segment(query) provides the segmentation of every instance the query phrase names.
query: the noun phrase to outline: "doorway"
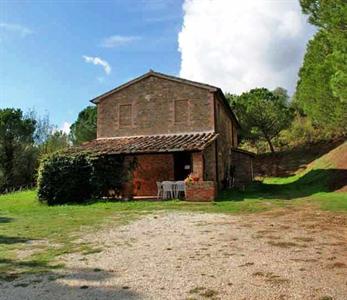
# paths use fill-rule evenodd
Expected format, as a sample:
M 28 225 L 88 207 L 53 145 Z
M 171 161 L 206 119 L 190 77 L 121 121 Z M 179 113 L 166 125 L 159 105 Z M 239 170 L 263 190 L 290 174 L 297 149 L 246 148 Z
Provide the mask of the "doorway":
M 188 177 L 188 176 L 192 171 L 192 160 L 191 153 L 189 152 L 177 152 L 179 153 L 174 153 L 174 174 L 175 180 L 183 180 Z

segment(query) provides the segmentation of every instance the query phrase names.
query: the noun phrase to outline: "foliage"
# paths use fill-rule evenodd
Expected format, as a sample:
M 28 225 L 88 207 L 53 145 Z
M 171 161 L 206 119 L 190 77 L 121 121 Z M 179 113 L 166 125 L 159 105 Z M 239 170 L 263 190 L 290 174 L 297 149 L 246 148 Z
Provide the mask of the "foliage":
M 329 84 L 336 71 L 331 57 L 333 50 L 331 43 L 325 31 L 320 31 L 315 35 L 314 39 L 309 42 L 305 56 L 303 65 L 299 73 L 299 78 L 295 98 L 295 102 L 312 121 L 317 126 L 324 129 L 328 134 L 333 132 L 337 135 L 341 135 L 347 132 L 347 102 L 334 94 L 331 84 Z
M 79 114 L 77 120 L 70 127 L 71 131 L 70 133 L 73 144 L 77 145 L 82 143 L 88 141 L 92 140 L 96 138 L 96 130 L 97 114 L 97 110 L 95 106 L 89 106 L 82 110 Z
M 60 130 L 56 131 L 52 131 L 46 138 L 39 146 L 40 154 L 42 156 L 61 150 L 68 148 L 70 146 L 70 142 L 69 137 L 67 134 Z
M 327 1 L 329 0 L 299 0 L 304 13 L 309 15 L 309 21 L 320 29 L 313 40 L 309 42 L 303 64 L 299 74 L 299 81 L 297 87 L 297 99 L 306 114 L 319 126 L 338 135 L 346 134 L 347 130 L 347 52 L 347 2 L 343 0 Z
M 253 141 L 263 139 L 266 141 L 271 151 L 274 152 L 273 139 L 279 135 L 280 131 L 288 127 L 292 119 L 292 112 L 287 103 L 288 99 L 287 93 L 283 88 L 278 88 L 272 92 L 264 88 L 257 88 L 244 93 L 240 96 L 230 95 L 226 95 L 237 115 L 241 124 L 242 129 L 241 134 L 243 138 L 249 141 Z
M 33 135 L 34 141 L 36 145 L 40 145 L 44 143 L 52 134 L 57 129 L 56 126 L 52 125 L 51 123 L 48 115 L 39 116 L 36 111 L 32 110 L 31 110 L 26 114 L 32 119 L 36 121 L 35 127 L 35 131 Z
M 110 190 L 113 190 L 115 194 L 120 194 L 124 182 L 128 180 L 129 171 L 134 167 L 132 164 L 128 165 L 124 164 L 124 157 L 120 155 L 110 156 L 111 155 L 98 156 L 85 152 L 79 153 L 55 153 L 44 158 L 41 163 L 39 171 L 38 184 L 38 196 L 40 201 L 45 202 L 50 205 L 57 204 L 80 202 L 84 202 L 93 198 L 99 198 L 104 196 L 108 196 Z
M 303 116 L 298 113 L 296 113 L 294 118 L 289 128 L 282 131 L 279 136 L 275 143 L 281 150 L 293 148 L 302 145 L 315 143 L 322 140 L 327 140 L 333 138 L 321 129 L 316 127 L 308 117 Z
M 73 202 L 82 202 L 91 198 L 91 188 L 90 175 L 92 171 L 92 168 L 85 154 L 75 155 L 65 155 L 56 153 L 43 159 L 40 165 L 38 181 L 38 196 L 40 201 L 46 201 L 49 205 Z
M 24 116 L 21 110 L 17 109 L 5 108 L 7 109 L 0 109 L 0 192 L 10 189 L 17 188 L 24 185 L 29 185 L 33 183 L 34 179 L 35 162 L 37 154 L 34 147 L 33 134 L 35 130 L 35 120 Z
M 133 166 L 130 166 L 129 169 L 125 166 L 124 156 L 119 155 L 113 156 L 107 155 L 102 156 L 94 156 L 90 157 L 90 163 L 92 167 L 91 181 L 93 189 L 93 197 L 98 198 L 109 195 L 109 191 L 112 190 L 116 194 L 120 194 L 122 189 L 123 183 L 129 180 L 129 170 L 133 169 Z

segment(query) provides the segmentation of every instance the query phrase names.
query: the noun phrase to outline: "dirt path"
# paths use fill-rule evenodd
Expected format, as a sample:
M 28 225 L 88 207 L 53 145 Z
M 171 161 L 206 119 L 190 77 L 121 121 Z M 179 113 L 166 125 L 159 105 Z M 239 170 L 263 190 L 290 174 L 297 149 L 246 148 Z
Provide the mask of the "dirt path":
M 147 216 L 129 225 L 112 228 L 84 237 L 83 242 L 88 241 L 103 249 L 101 252 L 87 255 L 75 254 L 63 257 L 66 267 L 64 271 L 46 276 L 27 277 L 0 285 L 0 299 L 181 299 L 318 299 L 322 300 L 335 299 L 346 299 L 347 291 L 347 226 L 346 217 L 304 210 L 288 210 L 245 216 L 232 216 L 220 214 L 177 213 L 163 213 Z

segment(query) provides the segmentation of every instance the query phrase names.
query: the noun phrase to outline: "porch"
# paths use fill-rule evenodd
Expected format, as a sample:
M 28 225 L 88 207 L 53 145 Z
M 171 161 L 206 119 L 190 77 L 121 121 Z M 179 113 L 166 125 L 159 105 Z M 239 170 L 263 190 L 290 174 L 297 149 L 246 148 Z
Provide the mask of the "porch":
M 214 162 L 215 155 L 214 148 L 214 142 L 218 134 L 211 132 L 202 132 L 200 133 L 174 134 L 132 137 L 123 137 L 99 139 L 93 141 L 82 145 L 82 148 L 91 150 L 95 153 L 104 155 L 107 154 L 111 155 L 120 154 L 125 155 L 125 162 L 131 162 L 135 161 L 135 168 L 130 175 L 128 180 L 124 187 L 124 192 L 125 198 L 144 199 L 156 199 L 158 194 L 157 182 L 168 181 L 184 181 L 190 174 L 198 180 L 201 189 L 204 189 L 203 181 L 208 181 L 208 190 L 202 200 L 213 200 L 216 192 L 215 184 L 216 180 L 216 166 Z M 186 199 L 194 198 L 194 193 L 190 192 L 192 186 L 187 183 Z
M 174 153 L 164 153 L 148 154 L 130 155 L 131 159 L 135 158 L 137 166 L 133 173 L 132 183 L 133 185 L 133 196 L 152 196 L 157 197 L 157 182 L 170 181 L 183 181 L 191 174 L 200 180 L 203 180 L 203 163 L 202 152 L 178 152 Z

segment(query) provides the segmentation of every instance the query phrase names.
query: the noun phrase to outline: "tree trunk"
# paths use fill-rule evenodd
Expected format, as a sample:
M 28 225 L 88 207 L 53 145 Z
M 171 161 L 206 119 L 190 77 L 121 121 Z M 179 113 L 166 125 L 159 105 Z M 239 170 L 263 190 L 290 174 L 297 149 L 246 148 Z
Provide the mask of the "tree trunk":
M 265 137 L 268 143 L 269 147 L 271 151 L 271 153 L 275 153 L 275 151 L 272 143 L 270 138 L 266 136 Z

